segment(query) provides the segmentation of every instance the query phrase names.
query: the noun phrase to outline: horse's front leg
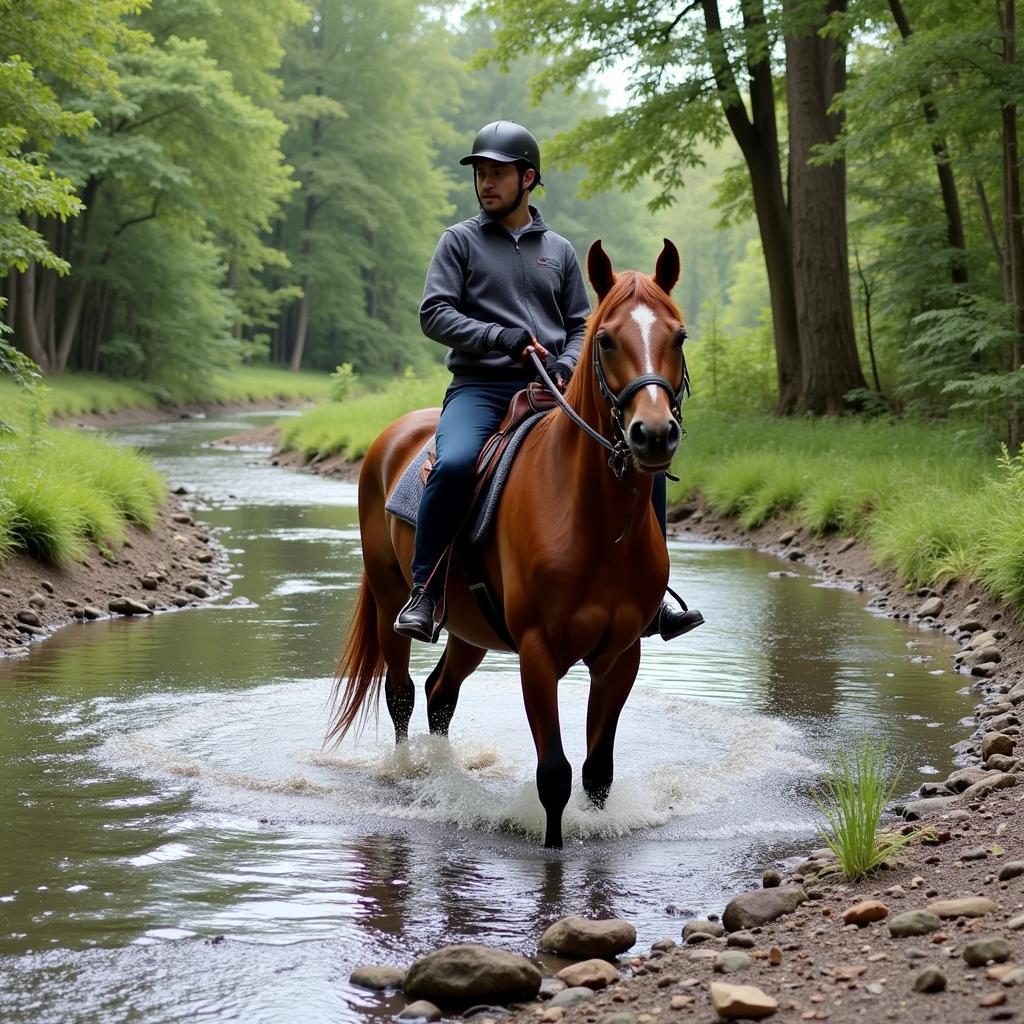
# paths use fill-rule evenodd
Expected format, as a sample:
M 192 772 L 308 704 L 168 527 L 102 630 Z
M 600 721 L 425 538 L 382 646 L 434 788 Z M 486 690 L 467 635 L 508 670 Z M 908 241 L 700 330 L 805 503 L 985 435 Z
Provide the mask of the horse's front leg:
M 558 675 L 553 658 L 541 633 L 535 629 L 522 637 L 519 644 L 522 690 L 527 716 L 535 744 L 538 760 L 536 778 L 539 797 L 546 814 L 545 848 L 562 848 L 562 815 L 571 793 L 572 770 L 563 750 L 560 732 L 557 692 Z
M 588 754 L 582 769 L 583 787 L 591 801 L 599 808 L 603 808 L 611 787 L 614 772 L 613 755 L 615 735 L 620 714 L 633 686 L 638 671 L 640 658 L 640 644 L 638 640 L 607 669 L 599 674 L 592 669 L 587 721 Z

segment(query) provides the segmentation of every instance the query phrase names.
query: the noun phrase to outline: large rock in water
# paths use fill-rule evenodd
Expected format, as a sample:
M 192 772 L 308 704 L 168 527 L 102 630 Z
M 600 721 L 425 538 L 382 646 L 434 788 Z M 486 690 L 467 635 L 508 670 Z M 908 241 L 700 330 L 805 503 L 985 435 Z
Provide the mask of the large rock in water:
M 636 943 L 636 930 L 630 923 L 619 919 L 595 920 L 572 916 L 556 921 L 544 932 L 540 940 L 540 948 L 572 957 L 589 958 L 597 957 L 610 958 L 631 948 Z
M 787 886 L 775 888 L 755 890 L 737 896 L 727 905 L 722 918 L 723 924 L 728 931 L 744 930 L 760 926 L 793 911 L 809 898 L 801 886 Z
M 403 987 L 406 994 L 414 997 L 452 1001 L 514 1001 L 531 999 L 537 995 L 541 982 L 541 972 L 535 965 L 521 956 L 480 944 L 450 945 L 434 951 L 415 961 L 407 972 Z

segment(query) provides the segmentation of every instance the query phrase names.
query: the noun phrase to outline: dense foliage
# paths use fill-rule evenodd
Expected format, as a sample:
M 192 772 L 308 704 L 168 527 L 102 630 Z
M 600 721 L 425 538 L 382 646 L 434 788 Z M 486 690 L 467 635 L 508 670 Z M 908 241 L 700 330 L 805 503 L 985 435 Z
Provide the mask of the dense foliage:
M 0 372 L 28 377 L 11 344 L 51 377 L 69 368 L 136 380 L 157 396 L 203 391 L 211 374 L 249 361 L 330 370 L 345 362 L 364 380 L 430 370 L 443 353 L 420 336 L 416 313 L 426 263 L 443 225 L 476 212 L 470 177 L 457 162 L 479 124 L 500 116 L 531 124 L 544 146 L 546 188 L 536 196 L 548 222 L 583 250 L 600 236 L 617 265 L 648 269 L 665 235 L 678 241 L 685 263 L 678 296 L 689 321 L 695 386 L 715 404 L 814 412 L 901 410 L 964 414 L 988 436 L 1021 441 L 1024 269 L 1017 111 L 1024 85 L 1018 58 L 1015 0 L 980 7 L 927 0 L 762 0 L 740 3 L 582 5 L 563 0 L 487 0 L 474 17 L 407 0 L 281 0 L 0 0 Z M 610 107 L 597 83 L 608 74 L 626 82 L 627 97 Z

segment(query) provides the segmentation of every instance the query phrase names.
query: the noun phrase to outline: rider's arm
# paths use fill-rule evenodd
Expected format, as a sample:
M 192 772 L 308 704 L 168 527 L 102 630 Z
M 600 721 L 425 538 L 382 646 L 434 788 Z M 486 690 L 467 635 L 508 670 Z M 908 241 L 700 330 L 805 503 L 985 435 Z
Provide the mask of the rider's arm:
M 428 269 L 421 306 L 419 311 L 421 328 L 426 336 L 453 349 L 466 352 L 482 353 L 494 350 L 496 337 L 502 325 L 481 321 L 465 315 L 458 309 L 466 276 L 466 254 L 462 251 L 463 245 L 453 231 L 447 229 L 441 237 Z

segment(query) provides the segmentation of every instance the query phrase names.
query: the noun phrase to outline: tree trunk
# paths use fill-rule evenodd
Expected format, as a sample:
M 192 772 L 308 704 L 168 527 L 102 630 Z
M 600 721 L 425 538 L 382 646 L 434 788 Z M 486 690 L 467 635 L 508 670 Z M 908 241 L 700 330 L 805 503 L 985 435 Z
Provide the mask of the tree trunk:
M 61 327 L 57 348 L 56 359 L 61 371 L 68 364 L 78 329 L 87 288 L 87 283 L 81 271 L 87 257 L 94 216 L 94 211 L 101 180 L 91 176 L 83 189 L 81 198 L 85 208 L 81 216 L 81 235 L 77 249 L 78 255 L 74 262 L 78 272 L 72 271 L 72 285 L 71 294 Z
M 950 267 L 951 280 L 953 284 L 965 284 L 968 279 L 966 263 L 966 243 L 961 209 L 953 170 L 951 166 L 945 138 L 933 138 L 931 146 L 935 162 L 946 221 L 948 243 L 954 254 Z M 890 0 L 890 8 L 903 40 L 909 38 L 913 31 L 901 0 Z M 922 86 L 919 90 L 924 116 L 929 126 L 935 126 L 939 118 L 930 86 Z
M 812 167 L 816 147 L 835 142 L 841 127 L 841 117 L 827 110 L 845 86 L 845 47 L 833 37 L 819 35 L 829 15 L 845 10 L 846 0 L 787 0 L 786 13 L 801 19 L 801 23 L 792 25 L 786 37 L 787 77 L 791 174 L 790 198 L 796 302 L 801 360 L 801 389 L 796 412 L 820 415 L 839 414 L 849 409 L 844 396 L 853 389 L 867 387 L 859 361 L 854 332 L 847 251 L 845 161 Z
M 33 261 L 23 272 L 18 275 L 17 332 L 16 338 L 25 354 L 34 360 L 44 374 L 49 370 L 46 354 L 39 336 L 36 320 L 36 265 Z M 31 214 L 26 221 L 26 226 L 33 231 L 37 230 L 38 220 L 37 214 Z
M 1001 107 L 1003 163 L 1003 199 L 1004 249 L 1006 264 L 1005 280 L 1008 285 L 1008 294 L 1004 297 L 1010 307 L 1014 334 L 1007 357 L 1009 372 L 1018 371 L 1021 365 L 1021 340 L 1024 335 L 1024 231 L 1021 220 L 1022 215 L 1017 107 L 1015 103 L 1006 100 Z M 1003 36 L 1002 61 L 1008 68 L 1016 63 L 1015 26 L 1015 0 L 1001 0 L 999 11 Z M 1008 424 L 1007 439 L 1011 451 L 1016 452 L 1021 443 L 1022 433 L 1021 410 L 1018 402 L 1012 398 L 1008 402 L 1007 417 Z
M 762 4 L 757 0 L 742 5 L 743 21 L 748 40 L 746 60 L 750 84 L 751 117 L 747 113 L 742 94 L 736 82 L 724 40 L 717 1 L 703 0 L 707 44 L 719 96 L 727 121 L 744 157 L 749 173 L 769 285 L 778 383 L 777 412 L 791 413 L 796 405 L 801 380 L 800 351 L 794 286 L 791 230 L 781 170 L 775 110 L 774 86 L 769 59 L 770 46 L 754 44 L 754 36 L 764 32 L 765 24 Z

